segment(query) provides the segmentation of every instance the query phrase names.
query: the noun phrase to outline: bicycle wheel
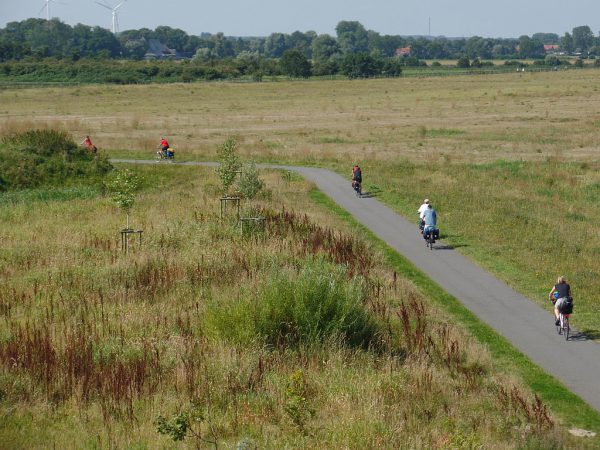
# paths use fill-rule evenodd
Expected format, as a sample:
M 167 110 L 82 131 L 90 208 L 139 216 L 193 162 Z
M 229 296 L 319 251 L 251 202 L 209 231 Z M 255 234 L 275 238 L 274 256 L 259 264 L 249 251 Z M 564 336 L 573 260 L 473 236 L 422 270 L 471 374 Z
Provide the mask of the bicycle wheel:
M 433 244 L 434 240 L 433 231 L 430 231 L 428 238 L 428 243 L 431 251 L 433 248 Z
M 556 325 L 557 331 L 557 332 L 560 336 L 562 333 L 562 315 L 559 315 L 559 322 L 557 326 Z
M 569 321 L 568 317 L 564 317 L 563 330 L 564 335 L 566 340 L 568 341 L 570 332 L 570 328 Z

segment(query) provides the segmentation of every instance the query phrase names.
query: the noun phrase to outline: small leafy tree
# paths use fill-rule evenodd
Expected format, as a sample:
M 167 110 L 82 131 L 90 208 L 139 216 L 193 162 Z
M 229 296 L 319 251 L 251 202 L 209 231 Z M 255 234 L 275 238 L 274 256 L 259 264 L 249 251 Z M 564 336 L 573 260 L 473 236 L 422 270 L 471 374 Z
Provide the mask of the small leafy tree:
M 381 71 L 381 60 L 377 59 L 366 53 L 349 53 L 341 60 L 340 69 L 342 73 L 351 79 L 372 77 L 378 75 Z
M 129 215 L 135 201 L 135 194 L 140 185 L 141 181 L 140 177 L 128 169 L 120 171 L 116 171 L 109 181 L 105 184 L 107 189 L 110 194 L 111 201 L 117 205 L 122 210 L 126 213 L 127 217 L 126 228 L 129 229 Z
M 283 73 L 291 77 L 299 77 L 306 78 L 310 76 L 311 72 L 311 64 L 300 50 L 296 49 L 290 49 L 283 52 L 280 63 Z
M 263 181 L 259 177 L 259 172 L 254 162 L 249 163 L 251 164 L 246 165 L 237 183 L 237 191 L 245 198 L 252 199 L 263 189 L 264 185 Z
M 468 57 L 466 56 L 462 56 L 458 59 L 457 63 L 457 67 L 460 68 L 469 68 L 471 65 Z
M 236 152 L 237 146 L 237 141 L 233 138 L 228 138 L 219 148 L 217 153 L 218 155 L 220 164 L 216 170 L 221 182 L 223 190 L 223 194 L 227 195 L 231 186 L 233 185 L 237 174 L 241 168 L 241 163 Z
M 170 420 L 161 415 L 155 420 L 156 431 L 160 434 L 170 437 L 173 441 L 178 442 L 184 441 L 187 438 L 194 438 L 200 443 L 212 444 L 216 448 L 218 447 L 216 431 L 213 426 L 209 421 L 210 415 L 204 413 L 199 405 L 192 405 L 188 410 L 177 413 Z

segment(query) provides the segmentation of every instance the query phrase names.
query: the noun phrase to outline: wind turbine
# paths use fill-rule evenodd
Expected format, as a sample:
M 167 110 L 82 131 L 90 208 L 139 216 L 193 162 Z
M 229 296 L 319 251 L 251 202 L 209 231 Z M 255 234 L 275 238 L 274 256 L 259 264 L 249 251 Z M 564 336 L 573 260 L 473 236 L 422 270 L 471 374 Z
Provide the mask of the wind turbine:
M 118 4 L 114 7 L 112 7 L 104 3 L 97 1 L 95 2 L 99 5 L 112 11 L 112 31 L 114 35 L 118 30 L 118 26 L 117 11 L 126 1 L 127 0 L 123 0 Z M 46 0 L 47 2 L 50 1 L 56 1 L 54 0 Z
M 51 1 L 53 3 L 66 4 L 55 0 L 45 0 L 45 4 L 41 9 L 38 14 L 38 15 L 41 14 L 44 9 L 46 10 L 46 20 L 49 21 L 50 19 L 50 5 Z

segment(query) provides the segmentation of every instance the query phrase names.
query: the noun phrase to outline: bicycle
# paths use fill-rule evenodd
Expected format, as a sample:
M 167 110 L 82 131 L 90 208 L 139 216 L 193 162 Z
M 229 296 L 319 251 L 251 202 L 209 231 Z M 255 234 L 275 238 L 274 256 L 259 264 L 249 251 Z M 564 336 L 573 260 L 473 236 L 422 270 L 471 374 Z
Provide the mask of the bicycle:
M 362 196 L 362 193 L 361 182 L 355 180 L 352 182 L 352 186 L 356 193 L 357 198 Z
M 436 235 L 438 235 L 439 231 L 435 228 L 431 226 L 427 226 L 429 227 L 424 227 L 423 233 L 427 235 L 425 236 L 424 237 L 426 242 L 426 246 L 432 250 L 433 250 L 433 245 L 436 241 Z
M 557 331 L 559 335 L 564 335 L 566 341 L 570 340 L 569 339 L 570 331 L 569 318 L 570 314 L 565 314 L 561 312 L 559 314 L 559 325 L 555 326 L 557 327 Z
M 566 341 L 569 339 L 570 331 L 569 319 L 570 315 L 573 311 L 573 301 L 572 297 L 568 297 L 566 301 L 563 302 L 558 310 L 559 315 L 558 318 L 558 324 L 556 324 L 557 332 L 560 335 L 564 335 Z M 552 303 L 556 308 L 556 303 L 558 300 L 558 294 L 556 291 L 554 294 L 554 298 L 552 298 Z
M 156 156 L 155 158 L 156 162 L 159 162 L 164 160 L 166 161 L 170 161 L 170 162 L 174 161 L 174 157 L 175 153 L 171 150 L 171 151 L 167 150 L 167 151 L 160 150 L 156 152 Z

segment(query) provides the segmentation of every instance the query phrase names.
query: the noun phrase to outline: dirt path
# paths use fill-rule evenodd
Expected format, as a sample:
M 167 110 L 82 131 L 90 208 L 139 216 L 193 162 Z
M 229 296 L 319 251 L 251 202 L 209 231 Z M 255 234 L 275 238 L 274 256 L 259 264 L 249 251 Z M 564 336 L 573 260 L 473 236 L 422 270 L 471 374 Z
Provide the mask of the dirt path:
M 574 331 L 572 339 L 566 342 L 562 336 L 557 335 L 553 322 L 553 315 L 491 275 L 457 252 L 447 247 L 440 241 L 434 250 L 427 249 L 414 222 L 409 221 L 375 199 L 367 197 L 357 199 L 348 180 L 329 170 L 316 168 L 268 165 L 262 167 L 287 169 L 298 172 L 348 212 L 380 238 L 410 261 L 447 292 L 458 299 L 484 322 L 506 338 L 518 349 L 546 371 L 554 376 L 593 407 L 600 412 L 600 345 Z M 152 164 L 154 161 L 124 160 L 114 160 L 114 162 Z M 186 162 L 181 165 L 215 165 L 211 163 Z

